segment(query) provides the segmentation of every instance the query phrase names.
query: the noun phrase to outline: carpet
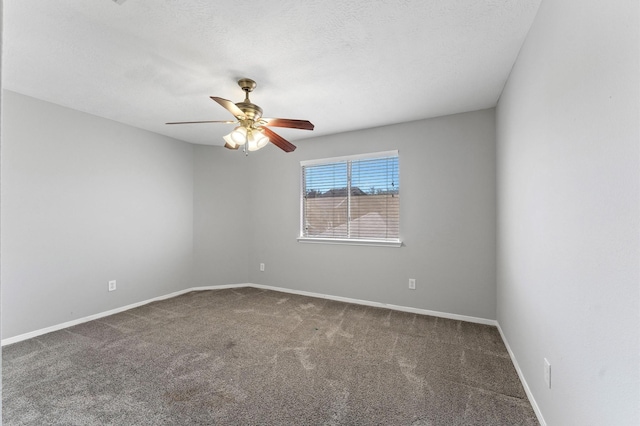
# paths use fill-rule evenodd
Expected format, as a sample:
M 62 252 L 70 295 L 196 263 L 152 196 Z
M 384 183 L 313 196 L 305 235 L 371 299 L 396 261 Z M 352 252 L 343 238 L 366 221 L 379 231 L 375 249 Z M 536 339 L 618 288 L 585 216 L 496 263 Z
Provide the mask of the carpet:
M 538 425 L 537 421 L 496 327 L 247 287 L 243 288 L 192 292 L 3 347 L 3 425 L 437 425 Z

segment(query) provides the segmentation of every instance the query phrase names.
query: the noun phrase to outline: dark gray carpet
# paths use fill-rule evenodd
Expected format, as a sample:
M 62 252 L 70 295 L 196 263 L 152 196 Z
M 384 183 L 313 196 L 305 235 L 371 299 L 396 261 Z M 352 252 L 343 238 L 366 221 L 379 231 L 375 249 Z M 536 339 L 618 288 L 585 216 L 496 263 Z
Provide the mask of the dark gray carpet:
M 493 327 L 252 288 L 194 292 L 3 347 L 3 423 L 7 425 L 286 425 L 538 425 L 497 329 Z

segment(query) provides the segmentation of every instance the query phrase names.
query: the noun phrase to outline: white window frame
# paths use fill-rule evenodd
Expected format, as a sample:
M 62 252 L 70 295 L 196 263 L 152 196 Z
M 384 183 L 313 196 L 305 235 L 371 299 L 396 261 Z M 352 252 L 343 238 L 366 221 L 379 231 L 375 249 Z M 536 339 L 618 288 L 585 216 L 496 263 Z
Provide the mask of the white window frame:
M 389 157 L 398 157 L 398 163 L 400 162 L 398 150 L 387 151 L 336 157 L 329 158 L 300 161 L 300 188 L 299 192 L 300 198 L 300 224 L 298 242 L 304 243 L 353 245 L 364 246 L 375 246 L 398 247 L 402 247 L 402 242 L 399 234 L 397 239 L 367 239 L 333 238 L 308 237 L 304 235 L 304 193 L 305 185 L 303 171 L 303 167 L 308 166 L 336 163 L 355 161 L 359 160 Z M 348 188 L 347 193 L 350 194 L 351 177 L 349 175 L 347 181 Z M 350 212 L 350 205 L 347 210 Z M 350 195 L 348 198 L 350 204 Z

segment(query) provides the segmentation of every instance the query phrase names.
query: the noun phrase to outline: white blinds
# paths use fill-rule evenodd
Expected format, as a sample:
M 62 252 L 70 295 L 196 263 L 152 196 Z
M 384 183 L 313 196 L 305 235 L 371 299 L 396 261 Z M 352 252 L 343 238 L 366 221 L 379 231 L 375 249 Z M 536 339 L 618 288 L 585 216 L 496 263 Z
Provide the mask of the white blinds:
M 353 157 L 302 162 L 302 191 L 301 198 L 302 206 L 301 237 L 312 238 L 354 240 L 399 241 L 399 168 L 397 151 Z

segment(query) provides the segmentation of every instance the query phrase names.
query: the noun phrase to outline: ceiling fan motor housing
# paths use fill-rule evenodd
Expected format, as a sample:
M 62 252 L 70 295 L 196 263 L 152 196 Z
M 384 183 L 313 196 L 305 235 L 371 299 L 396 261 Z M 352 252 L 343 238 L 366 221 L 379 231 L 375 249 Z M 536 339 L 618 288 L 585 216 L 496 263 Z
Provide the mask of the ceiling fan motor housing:
M 254 104 L 250 102 L 241 102 L 234 104 L 243 111 L 247 120 L 258 121 L 262 117 L 263 111 L 259 106 Z

